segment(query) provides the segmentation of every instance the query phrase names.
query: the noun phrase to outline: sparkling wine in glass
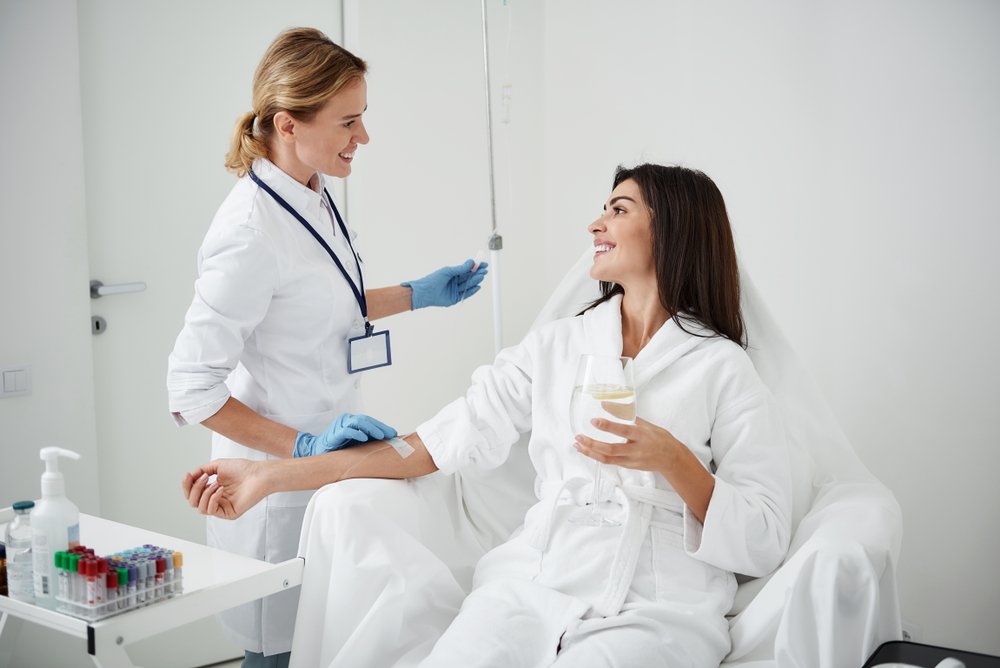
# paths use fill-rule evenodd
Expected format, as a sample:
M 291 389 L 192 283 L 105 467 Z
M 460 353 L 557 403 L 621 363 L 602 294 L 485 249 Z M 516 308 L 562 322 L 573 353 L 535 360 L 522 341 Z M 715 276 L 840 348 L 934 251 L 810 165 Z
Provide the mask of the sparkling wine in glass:
M 585 354 L 580 356 L 570 407 L 570 423 L 575 434 L 582 434 L 603 442 L 625 442 L 621 437 L 596 429 L 590 421 L 598 417 L 624 424 L 634 424 L 636 414 L 632 358 Z M 607 514 L 608 496 L 603 488 L 602 463 L 594 461 L 594 478 L 590 503 L 577 511 L 570 518 L 571 522 L 592 526 L 613 526 L 621 523 Z

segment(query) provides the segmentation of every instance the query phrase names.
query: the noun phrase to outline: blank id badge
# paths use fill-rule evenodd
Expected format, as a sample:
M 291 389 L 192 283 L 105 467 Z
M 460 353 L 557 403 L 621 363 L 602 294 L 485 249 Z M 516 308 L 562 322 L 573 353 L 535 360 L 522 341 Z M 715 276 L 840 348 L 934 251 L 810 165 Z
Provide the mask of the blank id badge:
M 348 339 L 348 371 L 352 374 L 372 369 L 391 365 L 391 353 L 389 331 L 384 330 Z

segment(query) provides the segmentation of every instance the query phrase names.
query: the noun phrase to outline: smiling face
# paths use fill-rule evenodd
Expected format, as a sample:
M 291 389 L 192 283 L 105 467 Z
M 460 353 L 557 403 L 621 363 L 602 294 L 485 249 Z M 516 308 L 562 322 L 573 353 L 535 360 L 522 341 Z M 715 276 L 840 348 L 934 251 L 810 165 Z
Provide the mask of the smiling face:
M 278 164 L 281 168 L 302 183 L 307 183 L 315 172 L 343 178 L 350 174 L 355 152 L 359 145 L 368 144 L 369 138 L 361 116 L 367 107 L 367 86 L 364 78 L 359 78 L 328 100 L 309 121 L 296 119 L 286 112 L 280 112 L 274 116 L 277 142 L 281 145 L 277 153 L 282 154 L 285 164 Z
M 652 221 L 651 211 L 644 202 L 637 184 L 632 179 L 625 179 L 614 189 L 604 206 L 604 214 L 588 226 L 588 230 L 594 237 L 595 256 L 590 275 L 594 279 L 624 286 L 642 281 L 655 280 L 655 274 L 651 225 Z

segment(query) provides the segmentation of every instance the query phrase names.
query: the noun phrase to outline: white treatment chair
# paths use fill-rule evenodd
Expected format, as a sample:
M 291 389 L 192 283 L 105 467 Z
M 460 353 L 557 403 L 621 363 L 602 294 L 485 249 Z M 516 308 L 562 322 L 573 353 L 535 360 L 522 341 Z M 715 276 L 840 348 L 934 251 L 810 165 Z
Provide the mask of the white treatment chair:
M 476 560 L 518 526 L 527 508 L 535 501 L 524 439 L 501 468 L 490 472 L 468 471 L 456 476 L 433 475 L 411 481 L 361 480 L 329 485 L 315 495 L 307 511 L 300 548 L 306 563 L 292 655 L 292 666 L 413 666 L 425 657 L 468 593 Z M 781 407 L 793 459 L 795 487 L 792 542 L 784 563 L 768 577 L 741 581 L 731 616 L 732 649 L 722 666 L 729 668 L 858 668 L 880 643 L 902 638 L 894 569 L 901 540 L 901 511 L 892 494 L 860 462 L 819 393 L 744 273 L 741 277 L 750 357 Z M 569 271 L 534 323 L 575 314 L 597 295 L 597 283 L 590 279 L 591 249 Z

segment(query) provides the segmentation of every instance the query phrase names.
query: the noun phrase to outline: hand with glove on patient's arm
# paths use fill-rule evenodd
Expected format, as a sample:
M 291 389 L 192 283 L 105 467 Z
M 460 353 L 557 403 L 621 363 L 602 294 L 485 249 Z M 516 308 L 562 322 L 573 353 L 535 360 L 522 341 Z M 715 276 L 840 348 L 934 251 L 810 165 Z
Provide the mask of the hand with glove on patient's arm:
M 270 483 L 266 481 L 266 462 L 233 458 L 216 460 L 194 472 L 186 475 L 182 485 L 191 505 L 198 508 L 204 514 L 211 514 L 229 519 L 235 519 L 270 493 L 269 488 Z M 370 416 L 344 413 L 339 416 L 318 436 L 305 432 L 298 432 L 293 453 L 293 459 L 316 456 L 360 445 L 369 441 L 378 441 L 397 437 L 397 430 Z
M 395 437 L 398 433 L 395 429 L 369 416 L 345 413 L 336 418 L 318 437 L 307 432 L 298 432 L 293 453 L 294 458 L 318 455 L 372 440 L 383 440 Z
M 203 514 L 230 520 L 238 518 L 268 495 L 277 492 L 313 490 L 344 479 L 369 477 L 395 479 L 419 477 L 436 471 L 437 467 L 418 435 L 414 433 L 403 438 L 414 451 L 403 458 L 391 444 L 375 440 L 308 458 L 288 458 L 261 460 L 231 459 L 217 459 L 186 474 L 182 483 L 183 492 L 189 504 Z

